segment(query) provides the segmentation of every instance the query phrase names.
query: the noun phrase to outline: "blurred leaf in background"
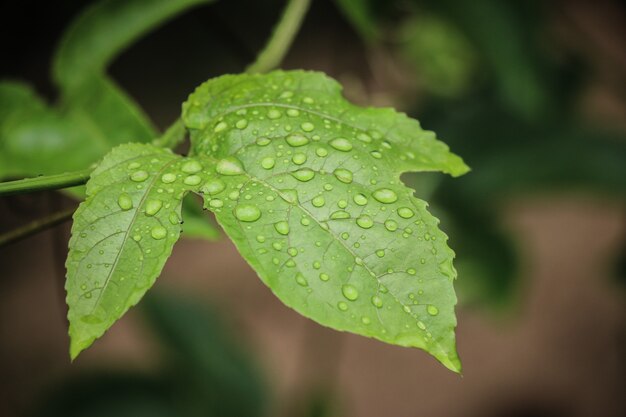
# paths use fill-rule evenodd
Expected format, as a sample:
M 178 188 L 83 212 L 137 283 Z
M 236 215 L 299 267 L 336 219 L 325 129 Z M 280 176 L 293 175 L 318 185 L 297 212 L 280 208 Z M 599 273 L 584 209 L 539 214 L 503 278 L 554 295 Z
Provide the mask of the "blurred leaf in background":
M 105 74 L 107 66 L 126 48 L 152 29 L 194 6 L 211 2 L 211 0 L 105 0 L 91 5 L 70 25 L 60 43 L 53 61 L 53 77 L 60 91 L 59 105 L 53 107 L 48 105 L 27 85 L 20 82 L 0 81 L 0 178 L 46 175 L 85 169 L 97 161 L 114 146 L 130 142 L 148 143 L 161 135 L 143 110 L 111 79 Z M 192 206 L 199 203 L 189 199 L 184 206 L 184 214 L 187 221 L 183 228 L 186 236 L 215 240 L 219 234 L 206 215 Z M 73 197 L 84 198 L 84 187 L 71 190 Z
M 375 42 L 396 50 L 397 55 L 408 63 L 413 72 L 410 76 L 419 80 L 411 114 L 416 114 L 424 126 L 434 130 L 467 160 L 474 171 L 454 183 L 443 178 L 426 187 L 432 201 L 435 214 L 451 226 L 451 245 L 457 253 L 458 270 L 463 278 L 458 283 L 461 303 L 505 308 L 515 299 L 520 255 L 511 238 L 502 227 L 501 204 L 519 195 L 578 192 L 618 199 L 626 198 L 626 136 L 623 131 L 613 131 L 603 126 L 587 122 L 576 106 L 585 87 L 591 64 L 576 51 L 560 47 L 556 39 L 546 42 L 545 24 L 550 10 L 546 4 L 534 1 L 479 0 L 468 2 L 449 0 L 426 0 L 378 2 L 367 0 L 337 1 L 338 6 L 367 44 L 372 44 L 373 37 L 363 33 L 378 33 Z M 406 179 L 415 184 L 419 196 L 424 191 L 416 179 Z M 397 25 L 398 12 L 404 20 L 404 25 Z M 378 7 L 376 16 L 370 12 Z
M 151 293 L 141 304 L 147 323 L 156 336 L 162 358 L 158 369 L 149 373 L 93 369 L 88 372 L 73 377 L 52 390 L 38 406 L 35 416 L 92 417 L 104 416 L 129 417 L 147 416 L 210 417 L 256 417 L 264 415 L 267 404 L 266 389 L 259 372 L 248 354 L 242 350 L 236 340 L 227 333 L 224 326 L 215 313 L 205 306 L 206 302 L 168 295 Z

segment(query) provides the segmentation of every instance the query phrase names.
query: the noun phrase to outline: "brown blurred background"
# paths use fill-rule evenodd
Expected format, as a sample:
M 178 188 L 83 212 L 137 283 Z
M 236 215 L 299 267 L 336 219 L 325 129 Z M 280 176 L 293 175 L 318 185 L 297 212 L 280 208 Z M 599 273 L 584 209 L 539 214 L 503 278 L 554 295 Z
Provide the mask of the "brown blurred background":
M 283 67 L 323 70 L 344 84 L 347 97 L 361 104 L 392 105 L 418 118 L 465 158 L 474 171 L 456 184 L 432 174 L 412 177 L 419 195 L 430 199 L 459 258 L 458 348 L 464 365 L 463 377 L 450 373 L 427 354 L 324 328 L 288 309 L 264 286 L 225 237 L 219 243 L 187 239 L 177 245 L 154 289 L 157 294 L 209 308 L 228 341 L 225 350 L 237 349 L 258 379 L 258 415 L 279 416 L 411 417 L 416 416 L 626 416 L 625 200 L 626 194 L 626 8 L 618 1 L 478 2 L 479 11 L 464 1 L 411 1 L 369 2 L 370 26 L 357 25 L 349 11 L 334 1 L 315 0 Z M 69 223 L 0 249 L 0 416 L 61 415 L 102 415 L 77 411 L 82 398 L 117 396 L 105 382 L 123 375 L 138 379 L 142 398 L 148 398 L 151 385 L 143 382 L 161 371 L 170 360 L 152 309 L 135 308 L 74 363 L 69 362 L 63 267 L 70 227 Z M 252 60 L 280 14 L 282 1 L 230 0 L 195 9 L 171 21 L 133 45 L 112 66 L 110 73 L 146 110 L 158 126 L 165 127 L 178 116 L 181 101 L 202 81 L 222 73 L 239 72 Z M 0 6 L 3 57 L 0 76 L 27 80 L 52 101 L 56 93 L 49 79 L 49 59 L 63 29 L 88 2 L 62 1 L 44 10 L 37 1 L 22 1 Z M 75 203 L 56 192 L 0 198 L 0 233 Z M 181 415 L 146 399 L 120 415 Z M 161 385 L 154 389 L 166 397 L 170 391 Z M 489 39 L 502 38 L 504 45 L 490 45 Z M 535 88 L 538 93 L 520 97 Z

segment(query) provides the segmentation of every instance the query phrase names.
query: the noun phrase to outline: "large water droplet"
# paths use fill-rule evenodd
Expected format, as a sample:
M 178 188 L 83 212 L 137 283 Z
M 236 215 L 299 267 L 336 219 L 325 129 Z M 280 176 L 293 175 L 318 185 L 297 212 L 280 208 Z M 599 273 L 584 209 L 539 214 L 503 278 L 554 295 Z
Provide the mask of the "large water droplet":
M 267 114 L 268 118 L 274 120 L 280 118 L 282 115 L 280 111 L 276 109 L 270 109 Z
M 383 306 L 383 302 L 382 298 L 376 295 L 371 298 L 371 300 L 372 304 L 376 307 L 378 308 L 382 308 Z
M 292 171 L 292 176 L 298 180 L 302 182 L 307 182 L 314 178 L 316 172 L 308 168 L 303 168 L 293 172 Z
M 183 183 L 187 185 L 194 186 L 198 185 L 202 182 L 202 178 L 200 176 L 196 175 L 188 175 L 183 181 Z
M 246 128 L 248 126 L 248 122 L 247 119 L 241 119 L 237 121 L 235 125 L 236 127 L 237 128 L 241 130 Z
M 350 214 L 347 212 L 343 210 L 337 210 L 330 215 L 330 219 L 337 220 L 342 219 L 346 219 L 350 218 Z
M 394 231 L 398 229 L 398 225 L 396 221 L 392 220 L 386 220 L 384 223 L 386 229 L 390 231 Z
M 302 130 L 306 132 L 310 132 L 314 130 L 315 128 L 315 127 L 312 123 L 308 122 L 305 122 L 301 124 L 301 126 Z
M 300 273 L 298 273 L 295 278 L 298 285 L 303 286 L 308 286 L 308 283 L 305 277 Z
M 382 203 L 389 204 L 394 202 L 398 199 L 397 195 L 393 190 L 386 188 L 382 188 L 375 191 L 374 190 L 373 196 L 376 200 Z
M 118 198 L 118 203 L 119 207 L 123 210 L 129 210 L 133 207 L 133 203 L 131 198 L 129 194 L 125 193 L 122 193 Z
M 161 180 L 162 182 L 167 184 L 172 183 L 177 179 L 176 175 L 172 173 L 166 173 L 162 175 Z
M 368 199 L 365 196 L 365 195 L 358 193 L 360 194 L 356 194 L 353 198 L 353 200 L 357 205 L 362 206 L 366 205 L 368 203 Z
M 261 164 L 262 167 L 267 170 L 272 169 L 275 165 L 275 159 L 272 157 L 266 157 L 262 159 Z
M 268 138 L 266 137 L 260 137 L 256 139 L 256 144 L 259 146 L 266 146 L 272 141 Z
M 286 235 L 289 234 L 289 224 L 285 221 L 280 221 L 274 224 L 274 226 L 275 230 L 282 235 Z
M 237 206 L 236 206 L 234 211 L 235 217 L 241 221 L 246 222 L 253 222 L 257 220 L 261 217 L 261 212 L 257 206 L 246 204 L 242 204 Z
M 334 139 L 329 143 L 334 149 L 345 152 L 351 151 L 353 147 L 350 141 L 345 138 L 338 138 Z
M 374 223 L 372 219 L 367 215 L 361 215 L 356 221 L 357 225 L 361 227 L 361 228 L 368 229 L 372 227 Z
M 342 293 L 345 298 L 351 301 L 355 301 L 359 296 L 359 292 L 358 292 L 357 288 L 352 285 L 348 284 L 344 284 L 342 287 Z
M 216 124 L 214 128 L 214 132 L 217 133 L 221 132 L 227 129 L 228 125 L 225 122 L 221 121 Z
M 410 218 L 414 216 L 414 214 L 413 210 L 407 207 L 400 207 L 397 212 L 399 216 L 406 219 Z
M 334 173 L 335 177 L 340 181 L 344 183 L 351 183 L 353 180 L 353 173 L 347 169 L 339 168 L 334 171 Z
M 215 195 L 218 194 L 223 191 L 226 187 L 225 183 L 219 179 L 215 178 L 214 178 L 205 183 L 202 189 L 202 191 L 211 195 Z
M 312 199 L 312 205 L 315 207 L 319 208 L 325 205 L 325 200 L 323 196 L 316 196 L 316 197 Z
M 306 155 L 303 153 L 299 152 L 295 154 L 294 154 L 292 158 L 293 163 L 297 165 L 301 165 L 305 163 L 307 159 Z
M 142 170 L 134 172 L 130 175 L 130 179 L 135 182 L 141 182 L 145 181 L 148 177 L 148 173 L 145 171 Z
M 185 162 L 182 166 L 181 169 L 184 173 L 190 174 L 194 174 L 199 172 L 202 170 L 202 166 L 199 162 L 195 160 Z
M 239 175 L 244 172 L 242 163 L 237 158 L 233 157 L 230 157 L 223 159 L 218 162 L 216 167 L 216 171 L 220 174 L 228 176 Z
M 145 214 L 149 216 L 153 216 L 159 212 L 162 207 L 163 203 L 161 200 L 153 199 L 147 201 L 146 205 Z
M 151 235 L 153 239 L 159 240 L 164 239 L 167 235 L 167 230 L 162 226 L 156 226 L 151 229 Z
M 297 133 L 296 133 L 288 135 L 286 139 L 286 140 L 289 145 L 293 147 L 298 147 L 303 146 L 309 143 L 309 139 L 305 136 L 301 134 Z

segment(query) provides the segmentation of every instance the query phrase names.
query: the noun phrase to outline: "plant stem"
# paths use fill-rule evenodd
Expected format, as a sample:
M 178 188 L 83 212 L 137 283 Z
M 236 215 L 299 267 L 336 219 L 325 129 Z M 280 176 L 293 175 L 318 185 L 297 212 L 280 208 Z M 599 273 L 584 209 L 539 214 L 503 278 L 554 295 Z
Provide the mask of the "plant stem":
M 259 54 L 256 59 L 246 70 L 247 73 L 263 73 L 275 68 L 279 65 L 286 54 L 293 40 L 299 29 L 310 4 L 310 0 L 288 0 L 288 3 L 279 22 L 275 27 L 273 33 L 265 47 Z
M 89 178 L 92 169 L 84 170 L 60 174 L 30 178 L 0 183 L 0 196 L 5 196 L 44 190 L 65 188 L 85 184 Z
M 151 143 L 152 145 L 164 148 L 174 149 L 176 147 L 185 139 L 186 130 L 181 118 L 178 118 L 174 123 L 169 126 L 161 136 L 155 139 Z
M 14 242 L 32 235 L 51 227 L 55 226 L 69 220 L 76 209 L 76 207 L 73 208 L 54 213 L 48 216 L 31 222 L 23 226 L 0 235 L 0 247 Z

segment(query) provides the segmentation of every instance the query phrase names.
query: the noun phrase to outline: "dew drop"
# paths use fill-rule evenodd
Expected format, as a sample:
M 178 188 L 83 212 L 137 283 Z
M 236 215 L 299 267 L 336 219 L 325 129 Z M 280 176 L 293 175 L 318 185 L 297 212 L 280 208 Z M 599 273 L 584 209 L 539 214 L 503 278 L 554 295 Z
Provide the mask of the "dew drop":
M 368 203 L 368 199 L 363 194 L 359 193 L 360 194 L 356 194 L 353 198 L 353 200 L 357 205 L 362 206 L 366 205 Z
M 228 125 L 224 122 L 222 121 L 218 123 L 217 123 L 214 128 L 214 132 L 217 133 L 221 132 L 227 129 Z
M 298 147 L 303 146 L 309 143 L 309 139 L 305 136 L 301 134 L 295 133 L 288 136 L 287 136 L 286 140 L 289 145 L 293 147 Z
M 280 190 L 280 192 L 279 196 L 285 201 L 291 204 L 294 204 L 298 202 L 298 194 L 296 190 L 294 189 L 283 189 L 285 190 Z
M 216 171 L 220 174 L 228 176 L 240 175 L 244 172 L 242 163 L 237 158 L 233 157 L 229 157 L 219 161 L 216 166 Z
M 301 124 L 301 128 L 306 132 L 310 132 L 314 130 L 315 128 L 315 127 L 312 123 L 308 122 L 305 122 Z
M 303 286 L 303 287 L 308 286 L 308 283 L 305 277 L 300 273 L 298 273 L 295 278 L 298 285 Z
M 253 222 L 258 220 L 261 216 L 261 212 L 257 206 L 246 204 L 242 204 L 237 206 L 236 206 L 234 211 L 235 217 L 241 221 L 246 222 Z
M 241 119 L 237 121 L 235 125 L 236 127 L 237 128 L 241 130 L 246 128 L 248 126 L 248 122 L 247 119 Z
M 345 298 L 351 301 L 355 301 L 359 296 L 359 292 L 358 292 L 357 288 L 352 285 L 348 284 L 344 284 L 342 287 L 342 293 Z
M 156 226 L 151 229 L 151 236 L 156 240 L 160 240 L 165 238 L 167 234 L 167 230 L 162 226 Z
M 339 168 L 334 171 L 334 173 L 335 177 L 340 181 L 348 184 L 352 182 L 353 180 L 353 173 L 347 169 Z
M 162 207 L 163 203 L 161 200 L 152 199 L 147 201 L 146 205 L 145 214 L 149 216 L 153 216 L 159 212 Z
M 131 198 L 129 194 L 125 193 L 122 193 L 118 198 L 118 204 L 121 209 L 125 211 L 129 210 L 133 207 L 133 203 Z
M 342 301 L 337 304 L 338 309 L 342 311 L 347 311 L 348 309 L 348 304 Z
M 183 164 L 181 168 L 182 172 L 189 174 L 194 174 L 199 172 L 202 170 L 202 166 L 199 162 L 195 160 L 191 160 Z
M 381 152 L 377 151 L 371 151 L 370 153 L 372 157 L 374 157 L 376 159 L 381 159 L 382 157 L 382 156 Z
M 316 172 L 308 168 L 303 168 L 291 173 L 291 175 L 298 180 L 302 182 L 307 182 L 314 178 Z
M 343 210 L 337 210 L 330 215 L 330 219 L 337 220 L 350 218 L 350 214 L 347 212 Z
M 348 204 L 347 200 L 343 199 L 342 199 L 337 202 L 338 207 L 344 209 L 346 208 Z
M 262 159 L 261 164 L 262 167 L 267 170 L 272 169 L 275 165 L 275 159 L 272 157 L 266 157 Z
M 414 216 L 414 214 L 413 210 L 407 207 L 400 207 L 397 212 L 399 216 L 406 219 L 410 218 Z
M 428 314 L 432 316 L 435 316 L 439 314 L 439 311 L 437 307 L 433 305 L 428 305 L 427 310 Z
M 361 227 L 361 228 L 368 229 L 372 227 L 374 223 L 372 219 L 367 215 L 361 215 L 356 221 L 357 225 Z
M 328 150 L 324 148 L 320 147 L 316 149 L 316 155 L 320 157 L 326 157 L 328 154 Z
M 383 302 L 382 298 L 376 295 L 371 298 L 371 303 L 377 308 L 382 308 L 383 306 Z
M 368 134 L 364 133 L 360 133 L 357 135 L 357 139 L 363 142 L 367 143 L 371 143 L 372 141 L 372 139 Z
M 324 281 L 325 282 L 329 280 L 330 279 L 329 275 L 325 273 L 321 273 L 319 276 L 320 280 Z
M 172 173 L 166 173 L 162 175 L 161 180 L 162 182 L 167 184 L 172 183 L 177 179 L 176 175 Z
M 361 321 L 362 323 L 367 325 L 371 323 L 371 319 L 369 317 L 365 316 L 364 315 L 361 319 Z
M 305 163 L 307 159 L 306 155 L 303 153 L 299 153 L 301 152 L 294 154 L 292 158 L 292 162 L 297 165 L 301 165 Z
M 384 257 L 385 255 L 385 250 L 381 249 L 380 249 L 376 251 L 376 255 L 380 258 Z
M 382 203 L 386 204 L 390 204 L 398 200 L 397 194 L 392 190 L 387 188 L 382 188 L 375 191 L 374 190 L 373 196 L 376 200 Z
M 270 109 L 267 114 L 267 117 L 270 119 L 274 120 L 280 118 L 282 115 L 280 111 L 275 109 Z
M 171 212 L 169 216 L 169 220 L 172 225 L 175 225 L 180 223 L 180 218 L 176 212 Z
M 130 175 L 130 179 L 135 182 L 141 182 L 145 181 L 148 177 L 148 173 L 145 171 L 142 170 L 134 172 Z
M 316 197 L 312 199 L 312 205 L 315 207 L 319 208 L 325 205 L 325 200 L 323 196 L 316 196 Z
M 353 147 L 350 141 L 345 138 L 339 138 L 333 139 L 329 144 L 335 149 L 343 152 L 347 152 L 351 150 L 352 150 Z
M 224 202 L 220 199 L 214 198 L 209 201 L 209 206 L 212 208 L 220 208 L 224 206 Z
M 183 181 L 184 184 L 192 186 L 198 185 L 200 184 L 202 180 L 200 176 L 196 175 L 188 175 Z
M 223 191 L 226 187 L 224 182 L 219 179 L 215 178 L 210 180 L 202 187 L 203 191 L 211 195 L 215 195 L 218 194 Z
M 256 144 L 259 146 L 266 146 L 272 141 L 268 138 L 266 137 L 260 137 L 256 139 Z
M 285 221 L 280 221 L 274 224 L 275 231 L 276 230 L 280 235 L 285 235 L 289 234 L 289 224 Z

